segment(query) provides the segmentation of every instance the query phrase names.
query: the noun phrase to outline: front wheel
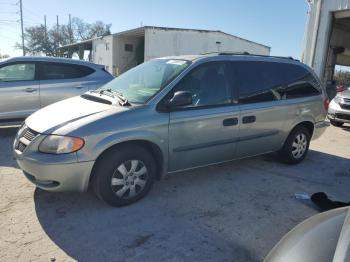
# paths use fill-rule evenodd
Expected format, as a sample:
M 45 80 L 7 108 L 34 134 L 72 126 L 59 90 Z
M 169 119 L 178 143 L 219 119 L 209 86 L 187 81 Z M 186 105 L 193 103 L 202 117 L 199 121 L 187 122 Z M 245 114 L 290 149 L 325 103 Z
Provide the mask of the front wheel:
M 289 135 L 283 147 L 278 153 L 282 161 L 288 164 L 297 164 L 301 162 L 305 157 L 308 151 L 309 147 L 310 139 L 310 135 L 308 129 L 302 126 L 296 126 Z
M 334 126 L 339 127 L 343 126 L 344 123 L 343 122 L 333 121 L 335 120 L 330 120 L 330 123 Z
M 133 203 L 145 196 L 151 188 L 153 184 L 156 172 L 156 164 L 151 154 L 142 147 L 134 145 L 123 145 L 110 150 L 98 160 L 96 168 L 94 168 L 93 179 L 93 188 L 96 195 L 107 203 L 113 206 L 121 206 Z

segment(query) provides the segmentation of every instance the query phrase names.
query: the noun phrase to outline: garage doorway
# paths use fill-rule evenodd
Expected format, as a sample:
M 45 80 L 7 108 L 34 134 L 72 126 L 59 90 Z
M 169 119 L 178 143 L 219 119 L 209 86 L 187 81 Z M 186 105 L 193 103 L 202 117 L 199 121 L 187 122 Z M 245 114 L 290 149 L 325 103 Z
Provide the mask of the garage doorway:
M 344 80 L 339 80 L 350 74 L 350 54 L 350 10 L 342 11 L 333 13 L 333 20 L 331 26 L 331 31 L 329 43 L 328 48 L 327 58 L 325 67 L 324 78 L 327 84 L 327 92 L 330 99 L 331 99 L 335 96 L 337 92 L 337 88 Z M 345 82 L 347 83 L 347 79 Z

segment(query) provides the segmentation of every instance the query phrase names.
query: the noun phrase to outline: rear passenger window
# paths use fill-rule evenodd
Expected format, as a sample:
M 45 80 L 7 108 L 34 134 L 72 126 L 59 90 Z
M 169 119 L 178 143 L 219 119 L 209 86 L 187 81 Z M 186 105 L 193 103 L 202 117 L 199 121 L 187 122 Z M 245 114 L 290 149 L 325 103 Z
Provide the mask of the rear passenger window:
M 42 64 L 42 68 L 41 77 L 39 77 L 43 80 L 64 79 L 71 79 L 83 77 L 88 75 L 94 72 L 94 70 L 88 67 L 80 65 L 67 64 L 59 63 L 49 63 L 45 64 Z
M 286 99 L 290 99 L 304 97 L 318 95 L 320 94 L 320 91 L 314 87 L 314 86 L 307 82 L 303 82 L 305 83 L 293 84 L 288 86 L 285 91 L 285 97 Z
M 239 103 L 244 104 L 273 101 L 274 100 L 298 98 L 308 96 L 321 94 L 310 82 L 315 81 L 309 72 L 309 71 L 302 67 L 297 65 L 286 63 L 269 62 L 259 61 L 241 61 L 239 62 L 233 62 L 233 71 L 237 79 L 237 84 L 239 88 Z
M 231 104 L 231 87 L 229 70 L 228 66 L 230 66 L 225 62 L 210 62 L 199 66 L 193 70 L 181 80 L 179 84 L 176 87 L 174 91 L 188 91 L 192 93 L 193 104 L 187 107 L 198 107 L 220 105 Z
M 239 103 L 245 104 L 271 101 L 280 99 L 280 95 L 279 90 L 283 88 L 284 77 L 283 72 L 279 64 L 271 62 L 247 61 L 242 61 L 238 62 L 233 62 L 233 68 L 239 89 Z

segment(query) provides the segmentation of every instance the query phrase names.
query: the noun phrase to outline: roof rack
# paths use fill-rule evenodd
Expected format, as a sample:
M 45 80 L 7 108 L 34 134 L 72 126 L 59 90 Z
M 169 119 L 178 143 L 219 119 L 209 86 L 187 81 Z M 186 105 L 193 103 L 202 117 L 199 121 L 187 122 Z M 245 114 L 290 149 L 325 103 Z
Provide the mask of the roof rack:
M 215 51 L 211 52 L 201 53 L 201 55 L 217 54 L 218 55 L 250 55 L 250 53 L 245 51 L 241 52 L 232 52 L 226 51 L 228 52 L 224 51 L 220 52 L 218 51 Z
M 286 57 L 282 56 L 274 56 L 266 55 L 252 54 L 246 51 L 242 51 L 244 52 L 214 52 L 202 53 L 202 55 L 214 54 L 221 55 L 248 55 L 260 57 L 269 57 L 273 58 L 288 59 L 296 61 L 300 61 L 298 59 L 294 59 L 294 58 L 290 56 Z

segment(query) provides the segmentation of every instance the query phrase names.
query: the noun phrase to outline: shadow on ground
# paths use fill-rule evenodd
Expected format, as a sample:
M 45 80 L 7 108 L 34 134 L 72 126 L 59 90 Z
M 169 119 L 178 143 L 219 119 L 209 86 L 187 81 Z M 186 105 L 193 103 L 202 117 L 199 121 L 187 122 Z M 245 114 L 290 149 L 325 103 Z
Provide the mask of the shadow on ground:
M 9 167 L 16 167 L 16 164 L 12 154 L 12 148 L 14 139 L 18 129 L 18 127 L 0 127 L 0 166 Z
M 289 166 L 278 163 L 271 155 L 214 166 L 168 176 L 156 183 L 153 189 L 146 198 L 132 205 L 121 208 L 111 208 L 99 200 L 91 193 L 51 193 L 36 189 L 34 196 L 36 213 L 41 226 L 56 245 L 73 258 L 79 261 L 185 261 L 262 261 L 272 247 L 285 233 L 307 217 L 317 213 L 313 207 L 294 198 L 294 192 L 313 192 L 324 191 L 335 197 L 350 198 L 348 187 L 350 180 L 349 159 L 339 157 L 311 150 L 305 162 L 295 166 Z

